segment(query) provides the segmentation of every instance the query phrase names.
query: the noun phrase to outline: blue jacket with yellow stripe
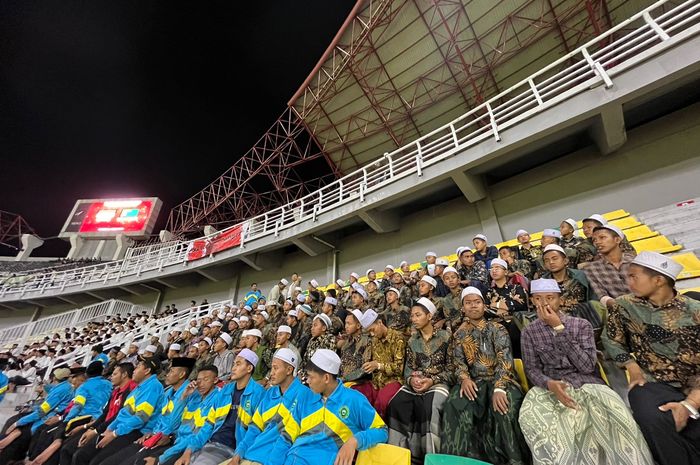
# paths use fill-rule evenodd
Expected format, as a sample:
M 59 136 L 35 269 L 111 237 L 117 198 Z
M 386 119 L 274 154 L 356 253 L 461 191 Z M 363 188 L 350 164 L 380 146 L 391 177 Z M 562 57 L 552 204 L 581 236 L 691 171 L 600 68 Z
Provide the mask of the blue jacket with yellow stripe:
M 156 375 L 152 375 L 140 383 L 129 395 L 125 401 L 117 416 L 108 427 L 108 430 L 113 431 L 118 436 L 125 435 L 133 431 L 141 430 L 150 422 L 155 420 L 154 414 L 158 415 L 157 407 L 162 406 L 163 390 L 163 386 L 158 380 Z
M 108 402 L 112 392 L 112 383 L 104 378 L 102 376 L 89 378 L 82 383 L 75 392 L 75 396 L 73 399 L 73 405 L 64 420 L 69 427 L 70 421 L 78 417 L 84 417 L 91 416 L 94 420 L 101 416 L 104 406 Z
M 249 381 L 240 398 L 237 410 L 235 433 L 236 445 L 241 443 L 247 432 L 252 421 L 254 413 L 265 393 L 265 389 L 251 378 Z M 222 402 L 227 402 L 232 403 L 233 395 L 236 387 L 236 383 L 230 383 L 221 388 L 220 396 L 222 397 Z
M 33 412 L 28 415 L 23 417 L 17 421 L 17 426 L 32 424 L 31 430 L 33 434 L 39 426 L 47 419 L 50 418 L 66 409 L 73 397 L 73 387 L 67 379 L 50 388 L 46 398 L 39 406 L 35 407 Z
M 9 382 L 8 378 L 4 373 L 0 372 L 0 402 L 3 399 L 8 388 L 8 382 Z
M 184 410 L 186 405 L 186 400 L 181 400 L 182 393 L 186 390 L 189 382 L 183 382 L 181 386 L 176 390 L 171 386 L 165 390 L 160 411 L 159 422 L 153 431 L 161 432 L 165 435 L 170 435 L 179 428 Z
M 230 398 L 227 404 L 223 402 L 218 387 L 214 388 L 203 400 L 200 393 L 195 391 L 187 399 L 181 419 L 181 423 L 176 434 L 177 438 L 173 446 L 167 449 L 158 459 L 159 463 L 164 463 L 171 458 L 182 454 L 187 448 L 192 452 L 198 452 L 209 440 L 213 434 L 222 424 L 231 408 Z
M 282 465 L 288 448 L 288 443 L 282 441 L 280 432 L 290 421 L 294 422 L 291 412 L 307 396 L 311 395 L 310 389 L 303 385 L 296 377 L 286 391 L 282 395 L 279 386 L 273 386 L 267 389 L 256 409 L 243 440 L 237 444 L 236 452 L 241 458 L 267 465 Z
M 337 387 L 327 399 L 323 399 L 321 395 L 316 394 L 298 403 L 292 414 L 294 421 L 290 421 L 285 427 L 282 437 L 291 444 L 284 465 L 308 464 L 319 465 L 332 465 L 341 446 L 354 436 L 358 443 L 357 450 L 364 450 L 387 441 L 389 433 L 384 422 L 362 393 L 345 387 L 339 380 Z

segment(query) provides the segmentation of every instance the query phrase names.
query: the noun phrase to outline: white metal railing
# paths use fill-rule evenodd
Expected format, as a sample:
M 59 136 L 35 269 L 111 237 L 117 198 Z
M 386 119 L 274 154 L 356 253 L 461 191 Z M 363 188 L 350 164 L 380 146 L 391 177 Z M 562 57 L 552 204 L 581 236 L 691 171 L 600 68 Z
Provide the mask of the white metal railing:
M 115 315 L 146 311 L 149 316 L 153 309 L 136 305 L 120 300 L 109 300 L 77 309 L 39 319 L 35 321 L 0 329 L 0 346 L 17 343 L 20 347 L 27 343 L 40 340 L 57 332 L 61 333 L 66 328 L 79 327 L 99 318 L 103 318 Z
M 500 141 L 503 131 L 545 110 L 589 89 L 601 85 L 612 87 L 613 76 L 652 57 L 648 51 L 660 52 L 674 43 L 700 33 L 700 5 L 697 0 L 689 0 L 671 8 L 670 0 L 660 0 L 534 74 L 449 123 L 351 173 L 304 197 L 233 226 L 242 226 L 241 247 L 252 241 L 273 235 L 278 237 L 281 231 L 308 222 L 315 222 L 320 215 L 357 200 L 364 202 L 367 195 L 410 175 L 422 176 L 424 169 L 486 140 Z M 131 248 L 123 260 L 65 271 L 27 277 L 25 281 L 0 286 L 0 298 L 10 295 L 20 299 L 25 293 L 81 288 L 88 284 L 116 282 L 125 277 L 139 276 L 145 272 L 187 263 L 187 250 L 193 241 L 175 242 Z M 640 24 L 623 37 L 615 38 L 614 34 Z M 665 13 L 661 8 L 666 6 L 670 8 Z M 199 239 L 212 239 L 211 235 Z
M 145 347 L 153 336 L 159 337 L 160 343 L 164 342 L 167 335 L 175 328 L 184 328 L 193 319 L 198 319 L 209 314 L 212 309 L 233 304 L 231 299 L 206 305 L 187 308 L 179 311 L 174 314 L 153 320 L 146 324 L 137 327 L 132 331 L 117 334 L 102 343 L 103 349 L 106 353 L 113 348 L 123 346 L 127 344 L 138 343 L 141 348 Z M 52 360 L 48 366 L 44 378 L 48 379 L 55 365 L 59 364 L 70 366 L 75 363 L 85 367 L 91 360 L 91 346 L 83 346 L 82 348 L 66 356 L 58 357 Z M 133 306 L 132 313 L 142 311 L 141 307 Z

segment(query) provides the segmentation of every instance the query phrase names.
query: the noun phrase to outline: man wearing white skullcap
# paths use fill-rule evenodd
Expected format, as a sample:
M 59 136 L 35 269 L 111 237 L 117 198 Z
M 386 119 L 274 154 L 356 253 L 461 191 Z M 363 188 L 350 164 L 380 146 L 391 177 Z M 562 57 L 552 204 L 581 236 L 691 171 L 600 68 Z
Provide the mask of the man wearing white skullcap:
M 582 220 L 582 228 L 585 238 L 577 247 L 578 255 L 578 263 L 587 263 L 593 261 L 599 253 L 593 241 L 593 234 L 596 227 L 605 226 L 609 224 L 602 215 L 594 214 Z M 620 243 L 620 247 L 623 253 L 626 253 L 636 255 L 636 251 L 629 242 L 623 235 Z
M 522 333 L 523 362 L 527 376 L 534 386 L 527 393 L 520 410 L 520 426 L 533 454 L 534 463 L 578 464 L 583 463 L 599 463 L 599 451 L 605 450 L 606 463 L 633 465 L 637 464 L 652 465 L 653 461 L 640 430 L 619 396 L 601 380 L 597 363 L 597 353 L 593 329 L 587 320 L 560 313 L 560 290 L 556 280 L 540 279 L 531 282 L 532 300 L 537 311 L 538 319 L 527 326 Z M 567 434 L 551 434 L 551 431 L 567 431 Z M 590 444 L 586 448 L 580 444 Z
M 300 403 L 293 413 L 296 423 L 304 426 L 297 432 L 287 430 L 283 437 L 294 441 L 286 457 L 285 465 L 310 465 L 320 463 L 329 464 L 348 465 L 352 463 L 357 450 L 365 450 L 387 440 L 387 430 L 385 424 L 368 402 L 366 398 L 357 392 L 344 386 L 338 376 L 341 360 L 333 350 L 317 350 L 311 360 L 309 371 L 309 386 L 316 395 L 311 396 L 306 402 Z M 320 411 L 325 410 L 327 415 L 333 418 L 333 427 L 313 428 L 314 420 Z M 349 433 L 340 438 L 343 444 L 339 444 L 338 429 Z
M 359 309 L 363 311 L 368 307 L 367 303 L 368 299 L 368 295 L 363 286 L 358 283 L 353 283 L 351 286 L 351 297 L 350 308 L 355 308 Z
M 330 318 L 331 322 L 331 327 L 330 332 L 335 336 L 341 333 L 343 329 L 343 323 L 340 318 L 336 314 L 336 309 L 338 305 L 338 301 L 335 297 L 327 296 L 324 301 L 321 307 L 322 313 L 326 315 Z
M 221 333 L 214 343 L 212 350 L 215 355 L 213 359 L 212 364 L 217 367 L 220 379 L 225 380 L 229 377 L 234 360 L 235 357 L 232 351 L 229 349 L 233 341 L 230 335 L 226 333 Z
M 199 341 L 197 345 L 197 358 L 193 369 L 190 375 L 189 379 L 192 381 L 196 380 L 199 370 L 204 367 L 212 364 L 213 359 L 215 355 L 210 351 L 213 341 L 209 337 L 205 337 Z
M 462 287 L 473 286 L 485 289 L 489 282 L 489 278 L 485 263 L 481 261 L 477 261 L 472 249 L 468 247 L 461 247 L 457 249 L 458 262 L 456 268 L 460 275 L 460 282 Z
M 272 287 L 269 292 L 267 298 L 267 302 L 279 304 L 281 300 L 284 295 L 284 289 L 289 285 L 289 281 L 283 278 L 279 282 Z
M 559 229 L 562 235 L 560 242 L 560 245 L 564 248 L 568 248 L 575 249 L 583 242 L 583 238 L 579 236 L 576 232 L 578 227 L 577 223 L 573 218 L 568 218 L 560 223 Z
M 498 252 L 495 246 L 488 245 L 488 238 L 483 234 L 476 234 L 473 239 L 472 242 L 476 250 L 474 254 L 476 260 L 484 262 L 487 269 L 491 268 L 490 267 L 491 260 L 498 257 Z
M 422 463 L 426 454 L 441 451 L 439 438 L 442 408 L 449 392 L 449 387 L 454 381 L 454 370 L 450 348 L 451 336 L 448 331 L 434 328 L 432 321 L 433 315 L 437 310 L 434 304 L 427 298 L 421 296 L 411 308 L 411 319 L 416 331 L 410 338 L 406 346 L 405 384 L 390 401 L 386 413 L 386 421 L 389 428 L 389 444 L 409 447 L 413 463 Z
M 387 326 L 400 332 L 407 338 L 411 333 L 410 310 L 408 305 L 412 305 L 412 301 L 410 288 L 404 284 L 402 278 L 399 278 L 401 287 L 400 289 L 396 287 L 389 287 L 385 292 L 386 307 L 383 313 L 385 315 Z M 407 304 L 403 303 L 402 298 L 406 299 Z
M 437 285 L 437 281 L 433 277 L 425 275 L 419 280 L 417 284 L 419 297 L 427 299 L 432 303 L 435 310 L 432 314 L 433 321 L 436 327 L 440 329 L 444 327 L 446 320 L 444 311 L 442 298 L 439 298 L 434 295 L 434 291 Z
M 458 383 L 452 388 L 444 407 L 441 432 L 441 453 L 470 457 L 492 463 L 529 464 L 529 451 L 519 427 L 518 414 L 523 395 L 512 370 L 513 360 L 509 335 L 502 325 L 484 317 L 486 308 L 481 291 L 474 287 L 467 287 L 460 293 L 465 319 L 453 334 L 455 368 Z
M 486 318 L 500 322 L 507 330 L 510 336 L 512 349 L 514 358 L 520 358 L 520 326 L 518 322 L 524 313 L 528 311 L 528 301 L 526 292 L 520 284 L 508 282 L 508 263 L 497 257 L 491 263 L 490 273 L 492 280 L 492 284 L 484 295 L 486 306 Z
M 700 329 L 700 302 L 679 294 L 674 285 L 683 268 L 671 257 L 653 252 L 641 252 L 631 263 L 628 270 L 628 282 L 632 294 L 616 298 L 608 315 L 608 319 L 602 338 L 605 349 L 617 364 L 627 370 L 629 377 L 629 401 L 634 415 L 658 464 L 695 464 L 700 456 L 697 440 L 700 436 Z
M 457 328 L 461 322 L 462 318 L 461 301 L 460 295 L 462 288 L 460 281 L 459 273 L 455 267 L 447 266 L 442 273 L 442 278 L 449 293 L 442 298 L 443 307 L 446 319 L 445 328 L 449 328 L 451 331 Z
M 595 227 L 592 238 L 599 255 L 594 261 L 587 263 L 583 269 L 595 293 L 600 299 L 601 303 L 610 309 L 616 297 L 630 293 L 627 284 L 627 270 L 635 255 L 623 252 L 620 246 L 624 233 L 618 227 L 611 224 L 604 225 Z
M 352 388 L 366 394 L 365 389 L 369 389 L 371 386 L 367 380 L 366 373 L 362 370 L 362 366 L 366 359 L 365 353 L 368 349 L 369 339 L 363 332 L 361 321 L 363 318 L 363 312 L 358 309 L 354 309 L 345 316 L 344 337 L 339 339 L 338 344 L 341 350 L 340 356 L 342 361 L 341 370 L 341 377 L 346 382 L 354 382 Z
M 368 293 L 367 303 L 368 307 L 382 310 L 385 306 L 385 298 L 382 292 L 379 291 L 379 283 L 376 281 L 369 281 L 367 284 L 367 295 Z
M 289 349 L 281 348 L 276 351 L 272 357 L 271 368 L 269 378 L 270 387 L 264 393 L 255 411 L 247 432 L 243 441 L 237 443 L 231 464 L 249 464 L 282 465 L 289 452 L 291 446 L 281 433 L 290 431 L 295 439 L 299 433 L 298 429 L 300 424 L 292 415 L 298 405 L 305 405 L 314 394 L 295 377 L 299 362 L 297 355 Z M 271 416 L 267 412 L 279 412 Z
M 270 368 L 268 359 L 267 361 L 264 356 L 268 350 L 267 346 L 263 344 L 263 335 L 260 329 L 254 328 L 244 332 L 242 338 L 244 347 L 249 349 L 255 353 L 258 357 L 259 361 L 253 374 L 253 378 L 257 383 L 262 381 Z
M 330 317 L 322 313 L 317 315 L 313 319 L 311 329 L 311 337 L 305 351 L 300 365 L 299 376 L 302 382 L 306 382 L 307 369 L 311 358 L 316 351 L 320 349 L 325 349 L 336 350 L 336 339 L 330 331 L 332 324 Z
M 521 260 L 526 260 L 530 265 L 532 271 L 537 270 L 537 260 L 541 258 L 543 248 L 540 246 L 531 244 L 531 236 L 526 230 L 519 230 L 516 234 L 516 238 L 519 244 L 516 255 L 516 259 Z
M 297 355 L 297 359 L 301 361 L 301 355 L 299 350 L 291 341 L 293 330 L 289 325 L 280 325 L 276 333 L 276 341 L 275 348 L 278 349 L 283 348 L 287 348 L 293 351 Z

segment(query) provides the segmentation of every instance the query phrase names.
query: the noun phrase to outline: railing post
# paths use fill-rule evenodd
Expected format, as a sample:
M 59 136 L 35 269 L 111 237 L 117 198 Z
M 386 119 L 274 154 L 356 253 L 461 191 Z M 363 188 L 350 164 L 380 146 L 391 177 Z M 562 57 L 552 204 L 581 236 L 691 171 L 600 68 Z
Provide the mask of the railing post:
M 343 184 L 342 179 L 339 179 L 338 181 L 339 189 L 339 193 L 338 202 L 341 202 L 343 197 Z
M 417 176 L 420 177 L 422 176 L 422 148 L 420 144 L 420 141 L 416 141 L 417 150 L 417 154 L 415 160 L 417 172 Z
M 663 41 L 670 39 L 670 37 L 661 27 L 651 16 L 648 11 L 644 11 L 643 16 L 644 20 L 654 31 Z
M 389 172 L 389 179 L 392 179 L 394 176 L 394 172 L 393 159 L 389 154 L 388 152 L 385 152 L 384 155 L 388 162 Z
M 539 106 L 543 105 L 543 101 L 537 88 L 532 79 L 528 79 L 528 82 L 533 93 L 537 101 Z
M 486 106 L 490 121 L 495 140 L 498 142 L 502 141 L 498 132 L 497 126 L 493 112 L 491 107 L 489 103 L 487 101 Z
M 599 75 L 604 82 L 607 89 L 613 86 L 613 82 L 602 66 L 599 62 L 593 60 L 586 48 L 582 48 L 581 51 L 584 57 L 591 68 L 595 73 Z

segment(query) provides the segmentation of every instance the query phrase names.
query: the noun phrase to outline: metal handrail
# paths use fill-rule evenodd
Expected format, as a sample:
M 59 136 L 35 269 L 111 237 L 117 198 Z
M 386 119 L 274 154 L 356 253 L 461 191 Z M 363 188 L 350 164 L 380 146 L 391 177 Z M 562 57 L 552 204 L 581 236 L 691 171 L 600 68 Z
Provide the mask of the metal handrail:
M 660 0 L 535 73 L 450 122 L 313 192 L 301 198 L 252 218 L 224 230 L 245 225 L 240 244 L 249 245 L 251 241 L 273 235 L 277 237 L 283 231 L 303 223 L 316 222 L 320 215 L 357 200 L 364 202 L 367 195 L 403 178 L 415 174 L 420 177 L 425 169 L 483 141 L 490 140 L 500 141 L 503 131 L 549 108 L 591 88 L 601 85 L 613 86 L 612 76 L 648 58 L 644 52 L 654 45 L 659 52 L 671 38 L 678 36 L 682 38 L 697 34 L 700 21 L 700 5 L 697 0 L 688 0 L 655 16 L 651 15 L 670 1 Z M 174 241 L 169 243 L 130 248 L 123 260 L 56 273 L 32 276 L 22 282 L 0 286 L 0 298 L 9 294 L 23 295 L 27 292 L 71 288 L 96 283 L 118 282 L 122 278 L 182 264 L 187 261 L 187 249 L 193 241 Z M 643 24 L 620 38 L 614 38 L 614 34 L 640 20 Z M 219 232 L 198 239 L 212 239 Z

